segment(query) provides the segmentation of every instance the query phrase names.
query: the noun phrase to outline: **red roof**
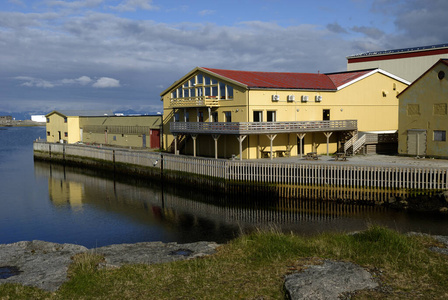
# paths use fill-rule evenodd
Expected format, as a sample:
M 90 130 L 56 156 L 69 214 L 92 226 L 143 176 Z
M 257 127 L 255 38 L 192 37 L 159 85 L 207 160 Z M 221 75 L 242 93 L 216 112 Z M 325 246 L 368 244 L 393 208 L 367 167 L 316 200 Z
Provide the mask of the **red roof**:
M 340 86 L 349 82 L 372 71 L 373 70 L 367 70 L 351 72 L 346 72 L 327 74 L 303 73 L 281 72 L 258 72 L 248 71 L 228 70 L 208 68 L 201 68 L 216 74 L 243 84 L 250 88 L 268 88 L 291 89 L 302 89 L 325 90 L 335 90 Z
M 216 74 L 233 80 L 241 83 L 251 88 L 271 88 L 294 89 L 311 89 L 336 90 L 335 86 L 328 76 L 321 74 L 304 73 L 274 72 L 259 72 L 245 71 L 227 70 L 207 68 L 202 68 Z
M 337 87 L 339 87 L 360 77 L 371 72 L 373 69 L 369 70 L 365 70 L 349 72 L 333 73 L 326 74 L 334 83 Z

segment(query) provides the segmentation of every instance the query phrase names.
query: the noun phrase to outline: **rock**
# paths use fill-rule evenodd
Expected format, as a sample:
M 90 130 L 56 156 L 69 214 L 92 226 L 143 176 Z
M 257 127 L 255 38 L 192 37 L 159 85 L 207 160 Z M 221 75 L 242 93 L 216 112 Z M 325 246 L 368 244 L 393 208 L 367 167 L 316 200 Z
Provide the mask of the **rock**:
M 133 264 L 137 263 L 148 264 L 163 263 L 180 260 L 190 259 L 206 255 L 213 254 L 219 245 L 213 242 L 201 242 L 185 244 L 154 242 L 143 242 L 145 243 L 127 244 L 120 244 L 107 246 L 95 249 L 94 252 L 105 256 L 107 266 L 114 266 L 118 267 L 124 264 Z
M 26 242 L 19 242 L 11 244 L 0 245 L 0 267 L 16 268 L 17 272 L 12 273 L 17 275 L 2 279 L 0 279 L 0 283 L 19 283 L 24 285 L 35 286 L 39 288 L 51 291 L 55 291 L 67 278 L 67 274 L 68 266 L 71 262 L 71 258 L 74 254 L 84 252 L 88 250 L 87 248 L 82 246 L 69 244 L 59 244 L 40 241 L 28 241 Z
M 56 291 L 67 279 L 67 273 L 68 267 L 72 262 L 71 257 L 76 254 L 91 251 L 105 256 L 106 266 L 120 266 L 124 264 L 136 264 L 141 263 L 148 264 L 168 262 L 178 260 L 190 259 L 201 256 L 212 254 L 219 245 L 215 243 L 202 242 L 187 244 L 152 242 L 129 244 L 113 245 L 90 250 L 82 246 L 70 244 L 59 244 L 41 241 L 24 241 L 11 244 L 0 245 L 0 284 L 5 283 L 17 283 L 30 286 L 34 286 L 49 291 Z
M 290 299 L 337 299 L 343 293 L 352 292 L 363 289 L 372 289 L 379 285 L 373 279 L 370 273 L 365 270 L 361 267 L 349 262 L 340 262 L 325 260 L 322 265 L 311 265 L 302 272 L 289 275 L 285 277 L 285 289 Z

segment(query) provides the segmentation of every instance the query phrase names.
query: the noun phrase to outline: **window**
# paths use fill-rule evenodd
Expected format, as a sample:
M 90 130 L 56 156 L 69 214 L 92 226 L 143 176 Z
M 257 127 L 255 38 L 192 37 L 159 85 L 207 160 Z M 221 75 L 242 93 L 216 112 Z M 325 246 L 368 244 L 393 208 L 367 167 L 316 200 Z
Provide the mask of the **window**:
M 46 118 L 47 123 L 50 123 L 50 118 Z
M 68 132 L 64 132 L 64 136 L 67 137 L 68 137 Z
M 209 77 L 202 74 L 197 74 L 183 83 L 171 92 L 171 99 L 180 98 L 201 97 L 205 96 L 207 100 L 211 98 L 217 99 L 226 100 L 232 100 L 234 96 L 234 91 L 233 87 L 225 83 Z
M 47 131 L 47 136 L 50 136 L 50 131 Z
M 276 111 L 267 111 L 267 122 L 276 122 Z
M 179 122 L 180 118 L 179 117 L 179 113 L 175 113 L 174 116 L 174 122 Z
M 233 87 L 229 85 L 227 85 L 227 99 L 233 99 Z
M 67 123 L 67 117 L 64 118 L 64 123 Z
M 213 112 L 211 113 L 212 121 L 213 122 L 218 122 L 218 112 Z
M 262 111 L 253 111 L 253 122 L 262 122 L 263 120 Z
M 230 111 L 226 111 L 225 113 L 224 111 L 225 118 L 225 122 L 232 122 L 231 112 Z
M 204 120 L 203 113 L 204 112 L 200 111 L 198 113 L 198 122 L 203 122 Z
M 220 99 L 226 99 L 226 85 L 222 83 L 219 84 L 220 95 Z
M 433 140 L 436 141 L 444 141 L 442 142 L 446 141 L 446 131 L 444 130 L 434 130 L 433 133 Z
M 117 140 L 116 136 L 113 136 L 113 141 L 116 141 Z
M 218 87 L 216 86 L 212 86 L 212 92 L 211 96 L 214 97 L 218 97 Z

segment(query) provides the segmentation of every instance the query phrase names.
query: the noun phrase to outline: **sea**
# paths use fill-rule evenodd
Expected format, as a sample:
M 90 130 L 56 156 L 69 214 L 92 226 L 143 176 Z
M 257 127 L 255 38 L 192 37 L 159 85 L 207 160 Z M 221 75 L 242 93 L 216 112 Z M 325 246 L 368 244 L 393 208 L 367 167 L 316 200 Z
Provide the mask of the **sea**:
M 350 232 L 363 230 L 373 225 L 381 225 L 403 232 L 413 231 L 433 234 L 448 235 L 448 216 L 398 211 L 378 206 L 366 204 L 360 205 L 305 199 L 296 200 L 248 198 L 238 199 L 224 195 L 215 195 L 198 187 L 186 188 L 167 183 L 162 188 L 160 182 L 148 179 L 77 167 L 73 167 L 33 160 L 33 141 L 45 138 L 45 127 L 32 127 L 0 127 L 0 245 L 22 241 L 41 240 L 50 242 L 79 244 L 91 248 L 114 244 L 158 241 L 184 243 L 203 241 L 227 242 L 242 234 L 256 230 L 272 230 L 308 236 L 325 232 Z

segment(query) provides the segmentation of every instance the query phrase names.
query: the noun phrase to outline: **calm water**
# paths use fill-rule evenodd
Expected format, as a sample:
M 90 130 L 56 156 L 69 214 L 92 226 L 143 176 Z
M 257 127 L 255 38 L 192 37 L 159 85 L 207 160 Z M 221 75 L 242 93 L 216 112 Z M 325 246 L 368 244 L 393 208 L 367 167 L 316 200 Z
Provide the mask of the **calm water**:
M 381 207 L 359 206 L 311 201 L 295 201 L 291 202 L 261 199 L 228 199 L 211 195 L 197 190 L 188 190 L 169 187 L 162 193 L 158 183 L 127 177 L 117 177 L 90 170 L 72 168 L 41 162 L 33 162 L 32 141 L 45 135 L 45 128 L 40 127 L 0 129 L 0 244 L 36 239 L 60 243 L 75 243 L 90 247 L 102 246 L 111 244 L 150 241 L 176 242 L 183 243 L 203 240 L 224 242 L 237 236 L 243 231 L 249 231 L 258 228 L 276 228 L 286 232 L 290 231 L 307 235 L 327 231 L 351 231 L 364 229 L 370 224 L 379 224 L 403 231 L 420 231 L 435 234 L 448 235 L 448 218 L 391 211 Z

